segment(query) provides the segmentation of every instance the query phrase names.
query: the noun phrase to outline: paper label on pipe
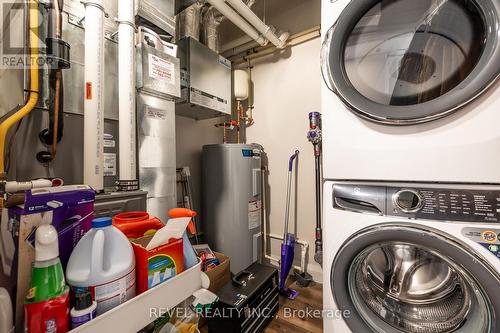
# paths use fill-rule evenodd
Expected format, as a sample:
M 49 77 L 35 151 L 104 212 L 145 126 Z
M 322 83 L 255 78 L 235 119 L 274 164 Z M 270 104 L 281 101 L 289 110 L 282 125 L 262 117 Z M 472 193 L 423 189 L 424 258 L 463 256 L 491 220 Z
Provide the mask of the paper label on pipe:
M 116 176 L 117 172 L 117 167 L 116 154 L 114 153 L 104 153 L 104 161 L 103 165 L 104 169 L 104 176 Z
M 92 100 L 92 83 L 90 82 L 86 82 L 86 93 L 85 95 L 87 100 Z
M 171 62 L 149 53 L 149 76 L 152 78 L 166 81 L 170 84 L 175 84 L 175 65 Z
M 250 199 L 248 203 L 248 220 L 249 230 L 257 228 L 261 226 L 261 221 L 262 201 L 260 200 L 254 199 Z

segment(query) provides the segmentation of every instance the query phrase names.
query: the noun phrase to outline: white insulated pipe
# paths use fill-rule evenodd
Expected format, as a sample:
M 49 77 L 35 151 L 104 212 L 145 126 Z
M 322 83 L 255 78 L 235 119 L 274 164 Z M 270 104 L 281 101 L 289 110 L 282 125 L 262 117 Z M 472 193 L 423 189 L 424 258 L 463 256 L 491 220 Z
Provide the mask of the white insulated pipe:
M 207 0 L 210 4 L 216 8 L 219 12 L 241 29 L 245 33 L 253 39 L 258 43 L 263 46 L 267 45 L 268 41 L 264 36 L 260 34 L 257 30 L 244 19 L 233 9 L 222 0 Z
M 136 80 L 135 57 L 135 35 L 134 0 L 120 0 L 118 10 L 118 20 L 119 26 L 118 30 L 119 42 L 119 132 L 119 180 L 124 181 L 137 180 L 136 171 L 136 140 L 135 85 Z
M 84 183 L 92 187 L 97 192 L 104 190 L 103 153 L 104 125 L 104 97 L 103 93 L 104 81 L 104 11 L 103 0 L 89 0 L 84 2 L 85 8 L 85 52 L 84 63 L 85 67 L 84 72 L 85 87 L 84 104 Z
M 5 191 L 9 193 L 14 193 L 22 191 L 24 191 L 32 189 L 48 187 L 52 187 L 52 181 L 48 179 L 36 179 L 38 180 L 26 181 L 27 182 L 7 181 L 5 184 Z
M 289 33 L 285 32 L 278 37 L 271 28 L 271 27 L 267 25 L 241 0 L 226 0 L 231 6 L 259 32 L 268 40 L 278 48 L 280 49 L 286 47 L 286 41 L 289 37 Z

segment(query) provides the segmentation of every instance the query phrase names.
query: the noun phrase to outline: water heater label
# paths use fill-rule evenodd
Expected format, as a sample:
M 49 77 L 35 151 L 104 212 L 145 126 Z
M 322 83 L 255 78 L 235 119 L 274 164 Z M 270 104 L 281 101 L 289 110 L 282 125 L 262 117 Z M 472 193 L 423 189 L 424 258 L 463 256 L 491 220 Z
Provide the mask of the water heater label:
M 255 199 L 251 199 L 248 204 L 248 218 L 249 230 L 256 229 L 254 228 L 259 228 L 261 225 L 261 219 L 262 201 L 260 200 Z
M 175 84 L 175 65 L 171 62 L 163 59 L 159 57 L 149 53 L 149 74 L 151 78 L 158 79 L 166 81 L 170 84 Z

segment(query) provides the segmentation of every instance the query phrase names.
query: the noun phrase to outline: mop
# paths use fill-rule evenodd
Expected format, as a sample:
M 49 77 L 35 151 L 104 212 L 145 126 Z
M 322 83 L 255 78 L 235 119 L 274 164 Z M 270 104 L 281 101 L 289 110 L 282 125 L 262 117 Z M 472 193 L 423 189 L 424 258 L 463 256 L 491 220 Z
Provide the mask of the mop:
M 296 150 L 294 154 L 290 157 L 289 162 L 286 209 L 285 214 L 284 234 L 283 241 L 281 248 L 280 274 L 279 289 L 281 294 L 287 297 L 291 300 L 295 299 L 298 295 L 298 291 L 285 287 L 285 283 L 293 264 L 294 257 L 295 235 L 288 232 L 289 214 L 290 207 L 293 165 L 295 159 L 296 159 L 300 151 Z

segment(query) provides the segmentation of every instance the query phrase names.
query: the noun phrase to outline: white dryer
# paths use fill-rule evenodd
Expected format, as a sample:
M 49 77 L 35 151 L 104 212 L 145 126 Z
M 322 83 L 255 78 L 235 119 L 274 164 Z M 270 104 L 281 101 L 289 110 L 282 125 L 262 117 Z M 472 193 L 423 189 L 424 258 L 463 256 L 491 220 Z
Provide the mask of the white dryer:
M 323 76 L 322 99 L 324 163 L 324 178 L 337 180 L 368 180 L 500 183 L 500 86 L 497 80 L 500 72 L 500 1 L 493 0 L 322 0 L 322 24 L 323 46 L 321 59 Z
M 425 184 L 339 183 L 326 182 L 325 187 L 325 199 L 324 203 L 326 219 L 324 227 L 324 332 L 345 333 L 351 332 L 404 333 L 487 333 L 500 332 L 500 240 L 500 186 L 469 186 Z

